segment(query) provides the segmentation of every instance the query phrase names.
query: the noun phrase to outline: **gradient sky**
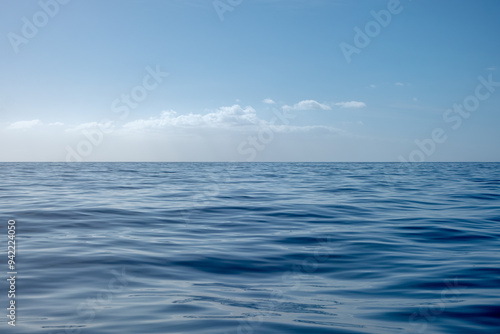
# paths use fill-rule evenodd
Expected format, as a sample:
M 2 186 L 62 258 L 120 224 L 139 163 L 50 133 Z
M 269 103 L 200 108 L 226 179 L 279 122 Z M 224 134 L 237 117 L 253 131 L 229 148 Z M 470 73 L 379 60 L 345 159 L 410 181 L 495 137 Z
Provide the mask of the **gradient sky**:
M 1 0 L 0 8 L 0 161 L 439 161 L 500 161 L 500 2 L 496 0 L 389 0 L 96 0 L 52 0 L 30 1 Z

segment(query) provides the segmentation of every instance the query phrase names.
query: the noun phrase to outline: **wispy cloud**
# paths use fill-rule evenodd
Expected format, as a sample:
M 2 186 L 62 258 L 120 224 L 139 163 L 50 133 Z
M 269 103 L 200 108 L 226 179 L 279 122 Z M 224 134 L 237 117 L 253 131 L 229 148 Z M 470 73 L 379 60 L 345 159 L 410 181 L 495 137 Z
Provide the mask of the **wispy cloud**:
M 277 103 L 273 100 L 269 98 L 267 98 L 262 101 L 262 102 L 266 104 L 275 104 Z
M 12 130 L 19 130 L 30 129 L 36 126 L 42 125 L 43 124 L 41 120 L 37 119 L 36 120 L 26 121 L 20 121 L 12 123 L 7 127 L 7 129 Z
M 364 102 L 356 101 L 347 101 L 345 102 L 340 102 L 333 104 L 336 106 L 338 106 L 342 108 L 362 108 L 366 107 L 366 104 Z
M 115 127 L 114 123 L 111 121 L 108 121 L 104 122 L 91 122 L 80 124 L 76 126 L 67 128 L 66 131 L 71 132 L 80 132 L 86 130 L 96 129 L 100 129 L 106 131 L 112 131 Z
M 283 108 L 285 110 L 294 110 L 298 111 L 305 110 L 331 110 L 331 107 L 325 104 L 322 104 L 314 100 L 303 100 L 292 106 L 285 105 Z

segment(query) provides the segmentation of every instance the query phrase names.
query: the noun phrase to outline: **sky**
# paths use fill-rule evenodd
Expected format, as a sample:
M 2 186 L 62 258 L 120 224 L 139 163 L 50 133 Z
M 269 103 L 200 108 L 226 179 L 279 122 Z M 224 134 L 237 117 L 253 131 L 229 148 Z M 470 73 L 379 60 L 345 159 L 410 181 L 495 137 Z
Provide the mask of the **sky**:
M 500 19 L 500 2 L 495 0 L 107 0 L 0 0 L 0 161 L 372 161 L 500 161 Z

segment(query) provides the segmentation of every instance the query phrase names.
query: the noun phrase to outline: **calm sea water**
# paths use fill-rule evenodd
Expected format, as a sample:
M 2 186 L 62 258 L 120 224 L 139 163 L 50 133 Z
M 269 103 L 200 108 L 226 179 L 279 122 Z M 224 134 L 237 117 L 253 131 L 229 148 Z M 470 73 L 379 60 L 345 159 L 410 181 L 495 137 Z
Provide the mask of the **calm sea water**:
M 500 163 L 431 163 L 406 165 L 395 163 L 136 163 L 2 163 L 0 167 L 0 210 L 2 238 L 0 298 L 1 304 L 0 333 L 235 333 L 500 333 Z M 15 218 L 17 239 L 16 328 L 7 325 L 7 222 Z

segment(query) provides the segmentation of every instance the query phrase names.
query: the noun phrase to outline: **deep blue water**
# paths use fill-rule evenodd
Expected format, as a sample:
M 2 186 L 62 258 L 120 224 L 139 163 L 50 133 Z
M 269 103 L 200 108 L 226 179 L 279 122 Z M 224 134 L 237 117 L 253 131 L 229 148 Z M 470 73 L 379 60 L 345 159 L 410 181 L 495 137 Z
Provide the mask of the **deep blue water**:
M 167 163 L 2 163 L 0 167 L 1 266 L 0 301 L 0 333 L 235 333 L 500 333 L 500 163 L 430 163 L 409 165 L 394 163 Z M 7 222 L 10 218 L 16 220 L 17 251 L 16 260 L 18 275 L 16 283 L 17 327 L 7 326 Z

